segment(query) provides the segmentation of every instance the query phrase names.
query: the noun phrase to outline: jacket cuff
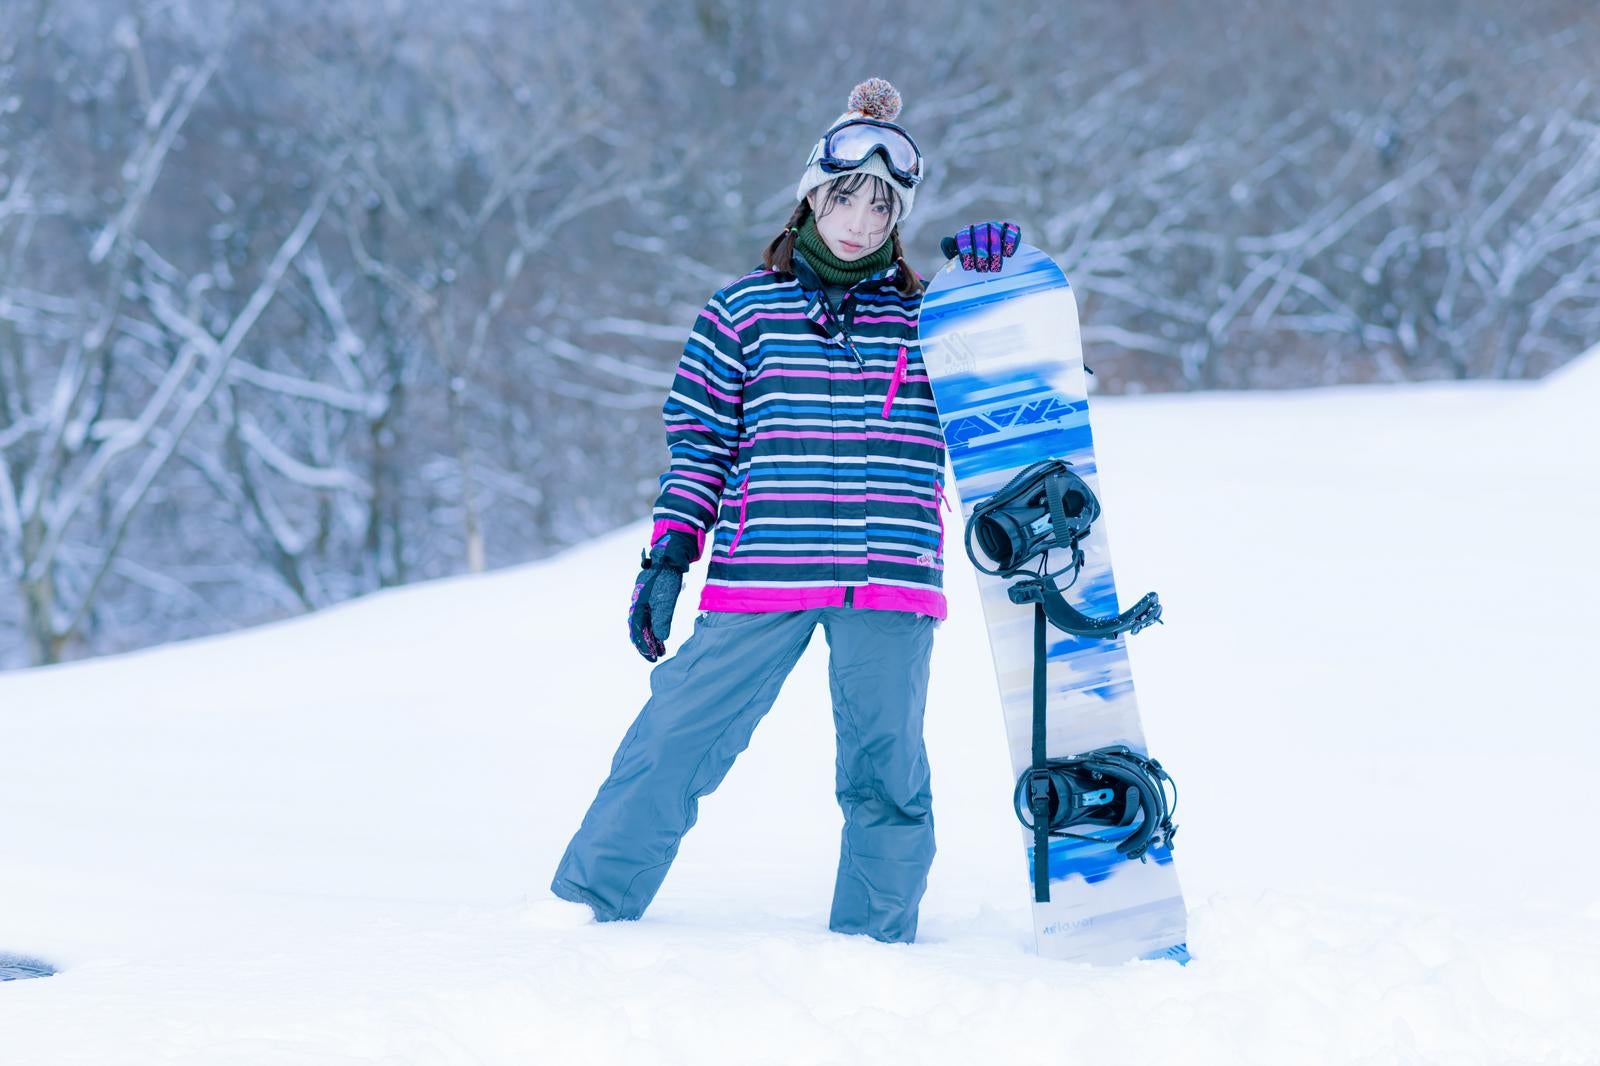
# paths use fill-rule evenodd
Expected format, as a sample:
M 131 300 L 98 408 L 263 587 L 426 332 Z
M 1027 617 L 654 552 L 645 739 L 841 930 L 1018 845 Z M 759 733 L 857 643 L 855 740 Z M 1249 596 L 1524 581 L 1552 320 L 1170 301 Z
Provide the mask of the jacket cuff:
M 650 541 L 652 547 L 657 544 L 671 532 L 677 531 L 693 535 L 695 539 L 695 551 L 688 561 L 692 562 L 697 560 L 703 553 L 705 532 L 681 522 L 666 520 L 659 520 L 654 523 Z

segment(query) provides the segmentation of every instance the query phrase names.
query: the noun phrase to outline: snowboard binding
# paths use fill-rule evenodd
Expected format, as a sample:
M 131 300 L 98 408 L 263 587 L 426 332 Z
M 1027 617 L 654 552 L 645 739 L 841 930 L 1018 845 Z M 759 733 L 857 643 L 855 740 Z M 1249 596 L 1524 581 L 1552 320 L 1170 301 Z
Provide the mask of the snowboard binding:
M 1169 847 L 1178 827 L 1172 821 L 1177 799 L 1176 786 L 1158 761 L 1139 754 L 1124 745 L 1113 745 L 1068 758 L 1047 760 L 1043 766 L 1032 768 L 1019 779 L 1014 799 L 1018 817 L 1024 827 L 1034 832 L 1041 816 L 1049 836 L 1094 841 L 1101 838 L 1067 831 L 1075 827 L 1132 828 L 1131 832 L 1116 843 L 1116 851 L 1127 858 L 1145 860 L 1151 847 Z M 1170 804 L 1167 795 L 1168 785 L 1173 789 Z
M 1155 592 L 1146 594 L 1131 608 L 1113 617 L 1090 617 L 1066 601 L 1063 591 L 1075 584 L 1085 560 L 1081 545 L 1101 512 L 1100 503 L 1086 482 L 1063 459 L 1051 458 L 1024 468 L 1004 487 L 975 508 L 966 529 L 966 550 L 975 567 L 985 574 L 1006 578 L 1019 577 L 1007 591 L 1013 604 L 1038 603 L 1051 624 L 1074 636 L 1103 639 L 1136 633 L 1161 619 L 1161 605 Z M 1066 550 L 1068 563 L 1051 573 L 1048 553 L 1053 549 Z M 1041 560 L 1037 573 L 1023 569 L 1035 559 Z M 995 564 L 992 568 L 979 558 L 977 547 Z M 1058 584 L 1056 579 L 1071 572 L 1065 585 Z
M 1075 584 L 1086 561 L 1082 547 L 1102 509 L 1090 486 L 1063 459 L 1053 458 L 1029 465 L 974 510 L 966 530 L 966 552 L 980 573 L 1016 580 L 1006 590 L 1013 604 L 1035 604 L 1033 764 L 1018 780 L 1014 801 L 1020 822 L 1034 834 L 1033 875 L 1036 902 L 1049 902 L 1049 841 L 1053 837 L 1099 842 L 1102 838 L 1067 831 L 1073 827 L 1129 829 L 1115 844 L 1119 855 L 1144 862 L 1151 847 L 1169 846 L 1177 829 L 1171 819 L 1177 788 L 1159 763 L 1120 744 L 1059 760 L 1046 756 L 1046 622 L 1071 635 L 1091 639 L 1115 639 L 1161 621 L 1161 604 L 1153 591 L 1115 617 L 1091 617 L 1068 602 L 1063 593 Z M 1050 550 L 1066 551 L 1068 563 L 1053 572 L 1049 564 Z M 1038 559 L 1038 571 L 1024 569 Z M 1165 788 L 1173 784 L 1171 806 Z M 979 558 L 979 548 L 992 565 Z M 1057 580 L 1071 573 L 1063 586 Z

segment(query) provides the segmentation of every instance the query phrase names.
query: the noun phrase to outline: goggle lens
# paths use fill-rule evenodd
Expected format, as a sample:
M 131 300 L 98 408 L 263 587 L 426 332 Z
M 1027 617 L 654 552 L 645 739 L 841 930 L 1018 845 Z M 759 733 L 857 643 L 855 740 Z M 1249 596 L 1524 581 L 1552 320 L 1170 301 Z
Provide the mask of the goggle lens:
M 833 132 L 826 138 L 822 154 L 825 161 L 838 165 L 858 166 L 865 162 L 875 150 L 882 148 L 886 153 L 891 167 L 914 179 L 920 177 L 920 154 L 914 143 L 904 133 L 893 127 L 868 123 L 852 123 Z

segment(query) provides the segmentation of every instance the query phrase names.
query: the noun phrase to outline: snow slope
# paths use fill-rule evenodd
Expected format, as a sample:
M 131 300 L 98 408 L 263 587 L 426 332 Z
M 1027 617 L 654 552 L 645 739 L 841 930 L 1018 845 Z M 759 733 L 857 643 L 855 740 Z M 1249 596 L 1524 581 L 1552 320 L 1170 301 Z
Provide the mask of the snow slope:
M 0 1063 L 857 1063 L 1008 1061 L 1039 1051 L 1041 1018 L 1055 1033 L 1045 1061 L 1204 1063 L 1600 1063 L 1600 938 L 1600 866 L 1589 843 L 1600 698 L 1593 671 L 1600 631 L 1600 570 L 1592 544 L 1600 513 L 1600 351 L 1541 384 L 1472 384 L 1100 400 L 1095 409 L 1104 498 L 1124 598 L 1157 588 L 1169 623 L 1132 640 L 1147 736 L 1181 786 L 1177 859 L 1191 905 L 1193 961 L 1094 969 L 1031 956 L 1026 879 L 1001 726 L 968 563 L 950 559 L 951 618 L 937 634 L 927 727 L 940 844 L 916 945 L 888 946 L 825 931 L 839 829 L 823 639 L 817 637 L 747 752 L 703 809 L 655 906 L 640 923 L 577 924 L 544 886 L 648 687 L 648 668 L 626 644 L 622 613 L 644 525 L 540 564 L 394 591 L 286 624 L 89 663 L 0 675 L 0 950 L 47 958 L 56 977 L 0 983 Z

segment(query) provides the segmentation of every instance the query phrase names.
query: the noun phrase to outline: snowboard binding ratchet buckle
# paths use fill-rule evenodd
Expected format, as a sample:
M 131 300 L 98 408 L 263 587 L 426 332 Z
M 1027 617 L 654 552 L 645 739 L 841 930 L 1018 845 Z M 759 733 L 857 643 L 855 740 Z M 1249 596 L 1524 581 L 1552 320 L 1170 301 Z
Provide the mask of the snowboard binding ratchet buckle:
M 1063 592 L 1075 584 L 1086 562 L 1082 546 L 1102 508 L 1093 491 L 1065 459 L 1053 458 L 1029 465 L 974 510 L 966 529 L 966 553 L 980 573 L 1016 580 L 1006 590 L 1012 603 L 1035 605 L 1033 742 L 1031 767 L 1019 778 L 1014 799 L 1018 819 L 1033 832 L 1033 880 L 1037 902 L 1049 902 L 1049 842 L 1052 837 L 1104 842 L 1101 837 L 1067 831 L 1075 827 L 1129 830 L 1114 844 L 1120 857 L 1145 861 L 1151 848 L 1170 847 L 1176 828 L 1172 820 L 1177 788 L 1159 762 L 1117 744 L 1067 758 L 1049 759 L 1046 753 L 1046 622 L 1075 637 L 1107 640 L 1134 633 L 1162 620 L 1158 595 L 1151 592 L 1116 616 L 1092 617 L 1067 602 Z M 1049 551 L 1066 551 L 1068 563 L 1056 571 L 1049 570 Z M 1023 569 L 1038 558 L 1038 572 Z M 1168 803 L 1166 786 L 1172 784 L 1172 803 Z M 1071 573 L 1064 586 L 1056 580 Z M 992 565 L 979 558 L 979 547 Z

